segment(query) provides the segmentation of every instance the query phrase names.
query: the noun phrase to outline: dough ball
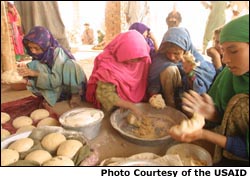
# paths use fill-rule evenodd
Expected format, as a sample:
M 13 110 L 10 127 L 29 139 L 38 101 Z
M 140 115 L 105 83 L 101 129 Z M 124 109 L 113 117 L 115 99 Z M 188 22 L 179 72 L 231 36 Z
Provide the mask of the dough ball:
M 149 100 L 149 102 L 151 105 L 152 106 L 158 109 L 162 109 L 166 107 L 165 101 L 164 100 L 161 94 L 155 94 L 157 95 L 153 95 Z
M 42 146 L 47 150 L 50 152 L 52 152 L 56 151 L 59 146 L 62 142 L 66 141 L 66 137 L 63 134 L 56 132 L 52 133 L 50 133 L 43 137 L 42 141 L 41 142 Z
M 64 156 L 56 156 L 42 164 L 42 166 L 74 166 L 74 162 L 68 157 Z
M 20 116 L 16 118 L 15 118 L 12 123 L 13 127 L 15 127 L 17 129 L 24 126 L 32 125 L 33 122 L 31 118 L 27 116 Z
M 45 118 L 39 121 L 37 125 L 37 127 L 46 126 L 60 126 L 60 125 L 59 121 L 54 118 L 48 117 L 49 118 Z
M 189 134 L 200 129 L 202 129 L 202 128 L 205 124 L 205 118 L 201 115 L 197 113 L 194 113 L 193 117 L 187 120 L 183 120 L 180 124 L 181 125 L 176 125 L 171 127 L 170 129 L 170 133 L 171 132 L 179 136 L 183 134 Z
M 10 115 L 8 113 L 2 112 L 1 113 L 1 124 L 3 124 L 9 121 L 10 119 Z
M 49 160 L 53 157 L 51 155 L 48 151 L 42 150 L 37 150 L 30 152 L 25 158 L 25 160 L 29 160 L 38 162 L 40 165 L 44 163 L 44 162 Z
M 35 121 L 36 121 L 49 117 L 49 111 L 45 109 L 37 109 L 33 111 L 30 115 L 31 118 Z
M 128 123 L 137 127 L 140 127 L 141 123 L 141 121 L 136 118 L 137 117 L 132 114 L 128 114 L 127 119 L 127 121 Z
M 36 127 L 32 125 L 26 125 L 28 126 L 24 126 L 17 129 L 16 133 L 22 133 L 20 132 L 30 131 L 34 129 Z
M 23 77 L 19 75 L 17 71 L 15 70 L 10 70 L 3 72 L 1 75 L 1 82 L 4 83 L 8 84 L 13 83 L 20 83 L 21 80 L 22 82 Z
M 15 141 L 8 146 L 8 149 L 12 149 L 17 151 L 18 152 L 24 152 L 29 150 L 34 144 L 34 143 L 33 139 L 29 138 L 22 138 L 20 139 Z
M 72 159 L 74 156 L 82 146 L 82 143 L 80 141 L 76 140 L 67 140 L 65 141 L 59 145 L 58 149 L 57 150 L 57 156 L 66 156 Z
M 1 166 L 6 166 L 10 165 L 10 164 L 15 162 L 19 160 L 19 154 L 16 150 L 8 149 L 2 149 L 1 152 Z
M 11 134 L 8 130 L 4 129 L 1 129 L 1 139 L 4 139 L 11 135 Z

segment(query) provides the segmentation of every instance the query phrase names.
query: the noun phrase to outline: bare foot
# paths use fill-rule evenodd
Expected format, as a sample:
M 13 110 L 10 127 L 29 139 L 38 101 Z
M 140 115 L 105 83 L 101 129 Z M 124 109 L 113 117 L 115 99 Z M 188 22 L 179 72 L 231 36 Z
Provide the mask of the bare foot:
M 72 94 L 72 96 L 69 102 L 70 107 L 72 108 L 80 106 L 81 102 L 81 98 L 79 94 Z

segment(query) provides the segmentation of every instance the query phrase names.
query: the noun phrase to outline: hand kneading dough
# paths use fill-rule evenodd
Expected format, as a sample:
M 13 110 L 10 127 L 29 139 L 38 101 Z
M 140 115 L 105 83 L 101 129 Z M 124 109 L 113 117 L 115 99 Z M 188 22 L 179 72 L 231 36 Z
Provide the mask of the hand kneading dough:
M 128 123 L 137 127 L 140 127 L 141 123 L 141 121 L 132 114 L 129 114 L 127 117 L 127 121 Z
M 42 166 L 74 166 L 74 162 L 68 157 L 64 156 L 56 156 L 42 164 Z
M 42 150 L 37 150 L 30 152 L 25 158 L 25 160 L 29 160 L 38 162 L 40 165 L 49 160 L 53 157 L 51 155 L 48 151 Z
M 5 129 L 1 129 L 1 139 L 5 139 L 6 137 L 10 136 L 10 132 L 9 131 Z
M 163 99 L 161 94 L 156 94 L 158 95 L 154 95 L 149 99 L 149 103 L 152 104 L 150 105 L 158 109 L 162 109 L 166 107 L 166 105 L 164 99 Z
M 45 118 L 39 121 L 37 125 L 37 127 L 46 126 L 60 126 L 60 124 L 55 118 L 47 117 L 49 118 Z
M 56 151 L 59 146 L 62 142 L 66 141 L 66 137 L 63 134 L 55 132 L 56 133 L 50 133 L 43 137 L 42 141 L 41 142 L 42 146 L 47 150 L 50 152 Z
M 29 131 L 35 128 L 35 126 L 31 125 L 26 125 L 28 126 L 24 126 L 17 129 L 16 133 L 21 133 L 22 132 Z
M 34 110 L 30 115 L 31 118 L 35 121 L 49 117 L 49 113 L 48 110 L 44 109 L 36 109 L 38 110 Z
M 67 140 L 65 141 L 59 145 L 58 149 L 57 150 L 57 156 L 66 156 L 72 159 L 77 152 L 82 146 L 82 143 L 80 141 L 76 140 Z
M 16 118 L 15 118 L 12 123 L 13 127 L 15 127 L 17 129 L 24 126 L 32 125 L 33 122 L 31 118 L 26 116 L 21 116 Z
M 22 138 L 20 139 L 15 141 L 8 146 L 8 149 L 12 149 L 17 151 L 18 152 L 24 152 L 29 150 L 34 144 L 34 143 L 33 139 L 29 138 Z
M 194 113 L 193 117 L 192 118 L 187 120 L 183 120 L 180 124 L 181 125 L 176 125 L 171 127 L 170 130 L 172 132 L 175 134 L 180 136 L 180 135 L 188 133 L 188 134 L 200 129 L 202 129 L 202 128 L 205 124 L 205 118 L 201 115 L 197 113 Z
M 9 121 L 10 119 L 10 115 L 8 113 L 2 112 L 1 113 L 1 124 L 3 124 Z
M 10 164 L 15 162 L 19 160 L 19 154 L 16 150 L 8 149 L 2 149 L 1 152 L 1 166 L 8 166 Z
M 1 82 L 4 83 L 8 84 L 13 83 L 20 83 L 18 82 L 22 81 L 23 77 L 19 75 L 17 71 L 15 70 L 10 70 L 3 72 L 1 75 Z

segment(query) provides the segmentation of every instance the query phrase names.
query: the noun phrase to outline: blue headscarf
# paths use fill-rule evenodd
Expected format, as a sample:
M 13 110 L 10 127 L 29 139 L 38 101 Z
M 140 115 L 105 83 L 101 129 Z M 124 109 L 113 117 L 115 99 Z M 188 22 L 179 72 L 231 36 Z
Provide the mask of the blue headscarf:
M 34 26 L 29 32 L 29 33 L 24 36 L 23 41 L 24 47 L 25 47 L 27 52 L 34 60 L 38 60 L 42 63 L 44 63 L 48 65 L 51 69 L 54 62 L 54 51 L 57 47 L 61 47 L 64 51 L 69 57 L 71 59 L 75 59 L 73 55 L 59 44 L 58 42 L 53 36 L 50 32 L 50 31 L 45 28 L 41 26 Z M 37 55 L 32 53 L 29 48 L 28 46 L 28 42 L 31 42 L 36 44 L 40 46 L 40 47 L 43 51 L 43 53 Z
M 181 48 L 185 51 L 189 51 L 194 57 L 196 62 L 201 64 L 195 69 L 196 76 L 198 78 L 196 79 L 194 84 L 193 89 L 199 93 L 203 93 L 207 91 L 209 88 L 213 80 L 216 73 L 216 72 L 212 63 L 207 62 L 203 57 L 196 49 L 192 43 L 190 35 L 187 29 L 182 27 L 173 27 L 168 29 L 168 30 L 164 35 L 161 43 L 159 49 L 159 51 L 163 50 L 164 47 L 166 42 L 170 42 L 175 44 Z M 165 53 L 159 53 L 153 58 L 152 63 L 150 68 L 149 79 L 149 87 L 148 89 L 149 93 L 154 92 L 160 92 L 160 74 L 163 70 L 169 66 L 177 66 L 182 67 L 181 63 L 175 63 L 170 60 L 167 58 Z

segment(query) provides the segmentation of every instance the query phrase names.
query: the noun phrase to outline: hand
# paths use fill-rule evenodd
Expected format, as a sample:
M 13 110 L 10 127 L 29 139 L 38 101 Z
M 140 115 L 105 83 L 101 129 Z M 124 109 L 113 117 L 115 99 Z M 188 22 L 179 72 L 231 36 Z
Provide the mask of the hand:
M 200 130 L 197 130 L 191 133 L 186 133 L 178 135 L 179 134 L 177 134 L 173 131 L 168 131 L 168 134 L 174 139 L 178 141 L 185 142 L 189 143 L 190 142 L 201 139 L 202 137 L 203 129 L 198 129 Z
M 32 70 L 27 67 L 27 65 L 18 65 L 17 70 L 19 74 L 20 75 L 24 77 L 30 76 L 33 77 L 37 77 L 39 73 L 36 71 Z
M 207 94 L 200 95 L 194 91 L 190 90 L 188 94 L 186 91 L 183 95 L 182 102 L 183 104 L 182 109 L 193 114 L 195 112 L 199 113 L 207 119 L 209 120 L 213 120 L 216 116 L 216 109 L 213 102 L 212 98 Z

